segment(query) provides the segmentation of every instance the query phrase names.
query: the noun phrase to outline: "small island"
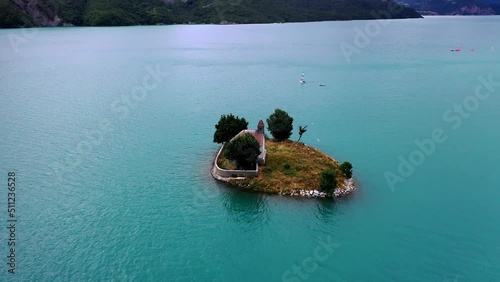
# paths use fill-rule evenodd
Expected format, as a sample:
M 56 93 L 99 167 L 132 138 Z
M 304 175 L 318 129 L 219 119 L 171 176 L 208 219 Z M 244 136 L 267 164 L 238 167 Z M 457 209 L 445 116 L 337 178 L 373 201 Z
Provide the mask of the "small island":
M 307 126 L 299 126 L 299 140 L 295 141 L 289 140 L 293 129 L 293 119 L 284 110 L 276 109 L 274 113 L 267 119 L 268 129 L 273 138 L 266 136 L 264 120 L 260 119 L 255 130 L 249 130 L 247 120 L 231 114 L 222 116 L 215 128 L 214 142 L 222 144 L 213 161 L 211 172 L 213 177 L 232 186 L 254 191 L 287 196 L 308 197 L 329 197 L 336 198 L 349 195 L 356 189 L 352 174 L 352 164 L 346 161 L 341 164 L 326 154 L 301 142 L 302 135 L 307 131 Z

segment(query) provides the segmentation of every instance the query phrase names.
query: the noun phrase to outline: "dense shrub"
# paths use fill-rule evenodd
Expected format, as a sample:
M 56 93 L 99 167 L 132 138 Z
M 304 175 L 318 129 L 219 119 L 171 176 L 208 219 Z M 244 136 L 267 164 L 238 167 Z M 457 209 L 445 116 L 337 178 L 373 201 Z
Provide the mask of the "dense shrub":
M 352 176 L 352 171 L 353 167 L 351 163 L 346 161 L 342 163 L 339 168 L 341 168 L 340 169 L 346 178 L 351 178 Z
M 258 157 L 260 153 L 260 145 L 256 138 L 250 133 L 246 133 L 238 137 L 228 144 L 225 151 L 224 157 L 230 160 L 236 161 L 238 168 L 243 169 L 255 169 L 256 162 Z
M 325 192 L 329 194 L 333 193 L 335 189 L 337 186 L 337 174 L 335 170 L 329 169 L 324 171 L 323 171 L 321 175 L 320 184 L 319 190 Z
M 286 140 L 291 136 L 293 128 L 293 118 L 288 115 L 288 113 L 280 109 L 275 109 L 275 113 L 271 114 L 267 120 L 268 128 L 274 138 L 278 141 L 282 141 Z
M 229 141 L 240 132 L 248 127 L 248 122 L 243 118 L 239 118 L 238 116 L 234 116 L 232 113 L 228 115 L 222 115 L 217 125 L 215 125 L 216 130 L 214 134 L 214 139 L 212 140 L 216 143 L 221 143 Z

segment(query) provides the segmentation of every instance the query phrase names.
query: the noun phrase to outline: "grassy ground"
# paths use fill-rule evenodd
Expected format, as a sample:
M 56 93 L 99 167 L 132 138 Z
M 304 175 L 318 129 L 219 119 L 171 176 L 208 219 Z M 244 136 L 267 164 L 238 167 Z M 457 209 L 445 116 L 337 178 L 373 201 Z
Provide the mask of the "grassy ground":
M 220 155 L 218 161 L 217 159 L 217 164 L 221 169 L 230 170 L 236 170 L 237 168 L 233 162 L 225 158 L 224 155 L 225 150 L 223 150 Z
M 338 164 L 331 158 L 318 150 L 300 143 L 290 141 L 282 142 L 276 142 L 269 139 L 266 143 L 267 154 L 265 166 L 259 166 L 259 176 L 255 178 L 251 178 L 243 180 L 234 180 L 232 183 L 239 186 L 247 187 L 253 190 L 271 193 L 289 192 L 302 189 L 309 190 L 318 190 L 322 171 L 329 168 L 335 169 L 338 175 L 337 180 L 341 186 L 345 180 L 338 169 Z

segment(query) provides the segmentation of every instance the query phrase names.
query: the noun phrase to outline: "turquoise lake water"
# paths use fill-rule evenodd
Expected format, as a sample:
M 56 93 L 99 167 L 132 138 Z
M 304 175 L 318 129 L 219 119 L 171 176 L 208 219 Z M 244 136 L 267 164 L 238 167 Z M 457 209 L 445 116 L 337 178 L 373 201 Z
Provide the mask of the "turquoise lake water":
M 8 228 L 0 230 L 0 281 L 437 281 L 441 282 L 500 281 L 500 189 L 497 178 L 500 167 L 499 131 L 500 111 L 500 16 L 490 17 L 434 17 L 378 23 L 366 21 L 245 25 L 194 25 L 92 28 L 54 28 L 0 31 L 0 225 L 7 226 L 7 172 L 16 172 L 16 275 L 8 274 Z M 350 198 L 339 200 L 286 198 L 234 190 L 215 182 L 209 174 L 210 164 L 219 146 L 212 143 L 214 127 L 221 114 L 233 113 L 246 118 L 254 128 L 260 118 L 266 118 L 278 107 L 294 116 L 294 125 L 309 125 L 302 140 L 342 161 L 352 161 L 359 190 Z M 303 71 L 308 84 L 297 83 Z M 426 153 L 414 143 L 424 141 Z M 460 45 L 462 52 L 449 52 Z M 345 56 L 346 45 L 353 54 Z M 299 138 L 295 129 L 292 139 Z

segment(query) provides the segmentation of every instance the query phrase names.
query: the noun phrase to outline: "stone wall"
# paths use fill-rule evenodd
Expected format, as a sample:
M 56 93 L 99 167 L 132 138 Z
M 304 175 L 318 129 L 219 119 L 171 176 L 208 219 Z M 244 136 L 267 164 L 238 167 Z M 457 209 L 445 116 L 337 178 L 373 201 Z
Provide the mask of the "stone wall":
M 256 169 L 254 170 L 228 170 L 220 168 L 217 163 L 219 157 L 226 145 L 227 144 L 223 144 L 219 150 L 214 160 L 212 174 L 214 178 L 221 180 L 220 178 L 227 178 L 248 177 L 254 177 L 258 176 L 258 165 L 256 165 Z
M 263 144 L 261 144 L 260 149 L 261 152 L 259 156 L 257 161 L 259 165 L 265 165 L 266 159 L 266 155 L 267 153 L 265 145 L 265 137 L 263 140 Z

